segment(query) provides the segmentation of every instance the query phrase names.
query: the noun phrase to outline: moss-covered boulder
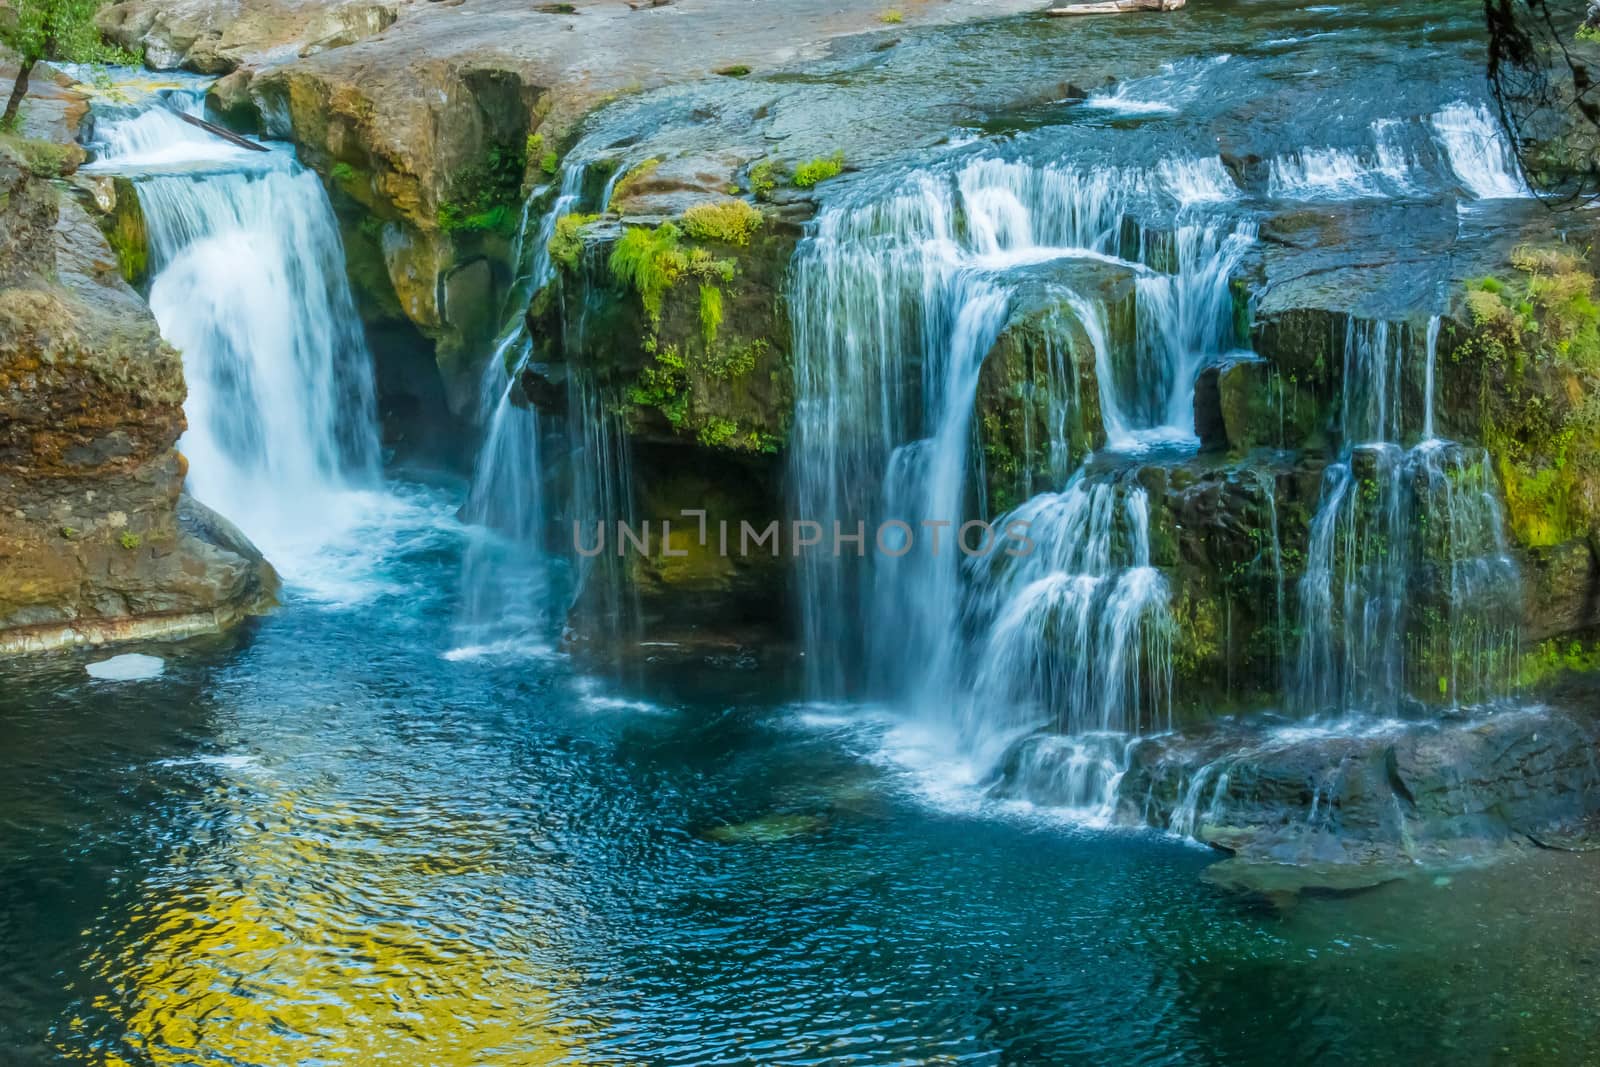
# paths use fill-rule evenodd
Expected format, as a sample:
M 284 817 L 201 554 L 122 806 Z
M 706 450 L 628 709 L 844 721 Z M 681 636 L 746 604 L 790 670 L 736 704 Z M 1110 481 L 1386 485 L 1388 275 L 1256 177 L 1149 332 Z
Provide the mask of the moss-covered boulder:
M 1101 414 L 1100 355 L 1093 335 L 1082 320 L 1084 304 L 1072 295 L 1073 289 L 1091 283 L 1098 296 L 1115 308 L 1130 306 L 1133 299 L 1133 271 L 1099 263 L 1091 268 L 1094 278 L 1040 279 L 1014 297 L 1009 318 L 984 360 L 977 389 L 975 417 L 982 447 L 989 513 L 1002 514 L 1046 487 L 1059 487 L 1090 452 L 1106 443 Z
M 627 430 L 636 440 L 774 457 L 786 441 L 792 419 L 793 385 L 784 286 L 788 260 L 800 233 L 794 220 L 760 214 L 742 199 L 708 203 L 712 213 L 690 211 L 676 221 L 615 223 L 582 216 L 558 222 L 550 251 L 561 272 L 551 288 L 535 297 L 532 316 L 535 332 L 552 340 L 550 361 L 577 366 L 618 398 Z M 529 396 L 545 394 L 539 380 L 550 372 L 543 366 L 530 369 Z

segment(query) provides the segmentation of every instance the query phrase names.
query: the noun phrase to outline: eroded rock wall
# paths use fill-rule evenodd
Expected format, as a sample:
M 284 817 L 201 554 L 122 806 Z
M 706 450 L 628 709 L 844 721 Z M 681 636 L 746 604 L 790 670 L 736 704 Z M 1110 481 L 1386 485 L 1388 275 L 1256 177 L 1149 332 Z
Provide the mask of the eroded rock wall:
M 162 340 L 148 308 L 122 279 L 118 260 L 87 213 L 47 174 L 11 146 L 0 146 L 0 651 L 39 649 L 140 637 L 171 636 L 218 630 L 270 605 L 277 582 L 269 566 L 228 523 L 182 497 L 184 461 L 173 446 L 184 427 L 181 356 Z

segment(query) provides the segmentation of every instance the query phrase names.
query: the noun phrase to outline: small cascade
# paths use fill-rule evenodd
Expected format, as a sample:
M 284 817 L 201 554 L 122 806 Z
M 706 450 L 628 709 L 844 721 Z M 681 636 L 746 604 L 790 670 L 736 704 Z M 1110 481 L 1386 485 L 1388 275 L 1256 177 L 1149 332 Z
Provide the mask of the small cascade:
M 479 423 L 485 434 L 474 463 L 470 492 L 461 519 L 477 528 L 463 556 L 458 633 L 462 644 L 451 653 L 457 657 L 522 648 L 542 649 L 550 634 L 554 604 L 545 543 L 548 532 L 539 414 L 523 395 L 517 376 L 534 348 L 526 326 L 526 309 L 532 296 L 554 276 L 547 248 L 557 219 L 575 204 L 584 168 L 569 165 L 550 211 L 537 216 L 532 208 L 546 189 L 535 189 L 524 204 L 512 253 L 518 271 L 506 299 L 505 324 L 483 369 L 478 398 Z
M 149 232 L 152 281 L 148 300 L 165 337 L 182 352 L 189 392 L 185 407 L 189 427 L 179 444 L 189 461 L 188 485 L 193 494 L 237 523 L 292 582 L 302 575 L 301 561 L 361 519 L 371 505 L 351 490 L 375 484 L 379 457 L 371 363 L 348 284 L 337 225 L 321 183 L 285 150 L 254 152 L 229 144 L 177 118 L 171 107 L 199 113 L 201 93 L 175 91 L 144 109 L 123 109 L 98 117 L 95 170 L 132 177 Z
M 1081 759 L 1050 755 L 1086 816 L 1107 806 L 1127 736 L 1171 725 L 1172 624 L 1166 579 L 1150 564 L 1148 499 L 1123 462 L 1087 468 L 1069 446 L 1078 365 L 1095 369 L 1099 421 L 1113 453 L 1194 444 L 1193 385 L 1201 366 L 1236 348 L 1229 278 L 1256 234 L 1230 210 L 1241 194 L 1219 159 L 1168 159 L 1151 168 L 1037 166 L 985 156 L 945 169 L 915 170 L 880 198 L 867 189 L 826 206 L 796 256 L 790 279 L 798 394 L 790 473 L 794 513 L 824 524 L 901 520 L 917 532 L 916 544 L 900 558 L 802 558 L 798 576 L 808 666 L 816 692 L 833 696 L 860 686 L 922 708 L 941 708 L 968 748 L 987 757 L 1022 732 L 1048 725 L 1085 744 Z M 983 365 L 1024 291 L 1037 293 L 1042 278 L 1064 333 L 1047 344 L 1053 390 L 1040 431 L 1050 437 L 1024 484 L 1044 491 L 991 522 L 997 531 L 1020 523 L 1037 548 L 1028 554 L 962 557 L 952 549 L 956 528 L 981 510 L 974 405 Z M 1132 296 L 1113 306 L 1095 277 L 1131 276 Z M 926 526 L 947 522 L 943 554 L 929 551 Z M 1108 759 L 1090 736 L 1119 739 Z
M 1433 437 L 1432 377 L 1440 322 L 1430 321 L 1425 340 L 1423 439 L 1411 449 L 1402 446 L 1401 394 L 1406 357 L 1416 348 L 1412 327 L 1351 319 L 1346 329 L 1342 454 L 1324 473 L 1320 503 L 1313 519 L 1306 569 L 1299 583 L 1301 643 L 1297 655 L 1293 696 L 1297 710 L 1396 714 L 1408 697 L 1457 704 L 1501 697 L 1512 688 L 1517 641 L 1518 575 L 1504 539 L 1502 518 L 1486 453 Z
M 1063 491 L 1038 495 L 998 521 L 1000 526 L 1024 522 L 1037 549 L 1024 557 L 975 558 L 966 564 L 972 592 L 967 609 L 968 630 L 982 635 L 974 648 L 974 676 L 962 710 L 966 735 L 1009 734 L 1044 724 L 1069 735 L 1097 732 L 1124 735 L 1171 727 L 1172 630 L 1166 580 L 1149 561 L 1147 493 L 1136 484 L 1079 473 Z
M 550 190 L 534 189 L 524 207 L 513 251 L 519 272 L 506 300 L 505 324 L 484 367 L 479 399 L 480 421 L 484 434 L 462 518 L 476 529 L 463 560 L 461 611 L 456 628 L 461 644 L 449 654 L 460 659 L 487 653 L 546 652 L 572 603 L 582 596 L 601 627 L 615 633 L 636 615 L 625 597 L 617 556 L 584 557 L 570 550 L 573 528 L 631 519 L 627 447 L 615 408 L 583 368 L 569 368 L 564 415 L 544 418 L 524 394 L 519 376 L 540 357 L 538 340 L 528 334 L 526 312 L 532 297 L 557 279 L 548 249 L 558 221 L 581 206 L 584 177 L 593 158 L 581 145 L 570 152 L 549 207 L 540 214 L 533 208 Z M 566 327 L 582 334 L 585 309 L 575 308 Z M 618 167 L 601 195 L 601 203 L 609 198 L 611 186 L 626 168 Z
M 1533 195 L 1522 177 L 1514 155 L 1499 125 L 1484 105 L 1458 102 L 1446 107 L 1431 117 L 1431 125 L 1444 147 L 1450 167 L 1463 187 L 1476 199 L 1497 199 L 1527 197 Z

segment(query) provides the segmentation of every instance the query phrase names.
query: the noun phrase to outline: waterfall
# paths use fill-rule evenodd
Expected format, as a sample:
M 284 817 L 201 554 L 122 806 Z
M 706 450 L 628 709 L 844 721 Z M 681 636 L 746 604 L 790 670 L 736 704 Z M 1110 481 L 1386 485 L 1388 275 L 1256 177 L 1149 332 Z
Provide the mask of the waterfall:
M 1499 125 L 1484 105 L 1458 102 L 1446 107 L 1432 117 L 1431 123 L 1446 152 L 1450 167 L 1463 187 L 1477 199 L 1515 198 L 1532 195 L 1521 175 L 1515 157 Z
M 533 189 L 524 204 L 512 250 L 516 273 L 505 300 L 504 324 L 484 365 L 478 392 L 478 421 L 484 437 L 475 458 L 468 498 L 460 517 L 474 528 L 462 560 L 461 605 L 456 628 L 460 644 L 447 655 L 463 659 L 491 652 L 545 650 L 549 640 L 555 606 L 545 541 L 548 533 L 539 413 L 523 395 L 518 376 L 534 348 L 526 326 L 526 310 L 533 295 L 555 277 L 547 248 L 557 220 L 575 204 L 584 169 L 568 165 L 559 191 L 547 213 L 535 214 L 534 206 L 548 189 Z
M 580 596 L 589 596 L 602 625 L 614 633 L 635 614 L 624 601 L 617 557 L 577 558 L 557 547 L 576 522 L 590 529 L 595 522 L 631 519 L 627 448 L 614 407 L 584 368 L 569 368 L 565 416 L 544 418 L 524 395 L 518 376 L 539 357 L 541 339 L 530 336 L 525 319 L 531 298 L 558 278 L 548 250 L 559 219 L 580 207 L 584 177 L 594 158 L 581 145 L 570 151 L 553 198 L 541 214 L 534 209 L 550 189 L 534 189 L 524 205 L 512 253 L 518 272 L 505 301 L 505 323 L 484 366 L 479 391 L 479 423 L 484 429 L 462 518 L 474 528 L 462 567 L 462 602 L 456 628 L 460 644 L 447 655 L 459 659 L 494 653 L 546 652 L 567 608 Z M 616 167 L 599 201 L 603 204 L 626 167 Z M 584 319 L 581 309 L 571 327 L 581 334 Z M 551 471 L 565 475 L 553 481 Z
M 1435 438 L 1433 431 L 1433 373 L 1440 323 L 1435 317 L 1426 330 L 1422 440 L 1412 448 L 1403 448 L 1402 388 L 1406 358 L 1416 347 L 1410 325 L 1349 320 L 1346 333 L 1341 455 L 1324 473 L 1320 502 L 1312 523 L 1306 569 L 1299 583 L 1301 640 L 1295 663 L 1293 697 L 1298 710 L 1396 714 L 1407 697 L 1423 696 L 1455 704 L 1504 696 L 1514 684 L 1520 580 L 1504 537 L 1504 527 L 1486 452 Z
M 306 558 L 364 517 L 372 502 L 353 490 L 376 483 L 379 454 L 371 363 L 349 288 L 337 225 L 320 181 L 283 150 L 252 153 L 189 125 L 159 103 L 143 110 L 124 110 L 99 120 L 94 169 L 131 176 L 148 226 L 152 279 L 148 300 L 165 338 L 182 352 L 188 389 L 185 411 L 189 427 L 178 445 L 189 461 L 188 486 L 194 495 L 237 523 L 292 581 L 301 576 Z M 167 95 L 167 104 L 197 113 L 202 99 L 197 91 Z
M 1079 739 L 1084 752 L 1068 762 L 1084 812 L 1105 811 L 1124 747 L 1089 740 L 1121 737 L 1170 725 L 1173 635 L 1166 578 L 1150 563 L 1148 498 L 1129 473 L 1136 459 L 1080 467 L 1067 438 L 1078 360 L 1094 367 L 1100 420 L 1111 454 L 1194 444 L 1193 385 L 1201 366 L 1236 347 L 1229 278 L 1255 237 L 1253 224 L 1230 214 L 1241 194 L 1219 159 L 1166 159 L 1151 168 L 1046 166 L 982 157 L 897 175 L 890 190 L 850 189 L 823 209 L 796 255 L 790 278 L 797 394 L 790 477 L 793 513 L 824 524 L 899 520 L 920 531 L 914 547 L 898 558 L 804 558 L 797 574 L 808 672 L 815 692 L 833 695 L 863 688 L 939 714 L 972 751 L 987 754 L 1016 733 L 1048 724 Z M 941 522 L 947 538 L 983 508 L 974 408 L 983 366 L 1024 290 L 1042 279 L 1059 300 L 1044 329 L 1074 329 L 1088 344 L 1050 336 L 1048 363 L 1058 386 L 1049 396 L 1043 467 L 1027 471 L 1024 484 L 1045 490 L 992 522 L 997 530 L 1024 523 L 1036 551 L 1018 556 L 933 554 L 924 530 Z M 1113 307 L 1096 278 L 1132 277 L 1132 296 Z

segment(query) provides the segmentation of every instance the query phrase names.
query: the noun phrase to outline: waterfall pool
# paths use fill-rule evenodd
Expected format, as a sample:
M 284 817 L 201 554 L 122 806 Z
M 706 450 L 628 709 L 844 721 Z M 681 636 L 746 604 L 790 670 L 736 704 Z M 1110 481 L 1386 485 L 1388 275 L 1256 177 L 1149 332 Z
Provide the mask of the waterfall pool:
M 984 800 L 979 783 L 911 724 L 857 707 L 799 706 L 753 672 L 699 672 L 640 692 L 585 676 L 543 649 L 452 659 L 463 534 L 451 518 L 463 495 L 457 487 L 391 482 L 388 509 L 357 541 L 361 593 L 334 603 L 291 591 L 282 610 L 235 639 L 160 647 L 165 674 L 135 683 L 93 680 L 77 658 L 0 666 L 0 720 L 9 771 L 1 780 L 0 1043 L 11 1063 L 737 1063 L 1430 1061 L 1495 1052 L 1510 1062 L 1581 1062 L 1600 1053 L 1592 1021 L 1600 1004 L 1600 868 L 1585 856 L 1540 851 L 1519 862 L 1400 881 L 1360 895 L 1306 898 L 1283 910 L 1226 897 L 1200 879 L 1216 853 L 1159 833 L 1089 830 L 1025 807 Z

